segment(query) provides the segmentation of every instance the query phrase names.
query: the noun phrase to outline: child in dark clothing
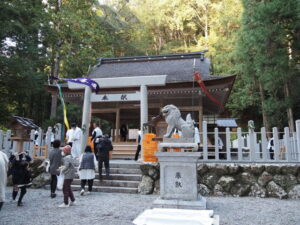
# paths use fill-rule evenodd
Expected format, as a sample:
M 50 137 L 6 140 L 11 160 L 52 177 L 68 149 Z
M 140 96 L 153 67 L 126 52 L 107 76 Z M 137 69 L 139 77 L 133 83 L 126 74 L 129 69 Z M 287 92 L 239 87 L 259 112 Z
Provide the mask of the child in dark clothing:
M 30 172 L 28 168 L 29 167 L 29 163 L 31 160 L 30 156 L 29 156 L 24 152 L 19 152 L 21 153 L 16 153 L 10 157 L 10 161 L 12 165 L 11 168 L 12 179 L 14 187 L 13 188 L 12 198 L 15 200 L 18 194 L 19 189 L 21 189 L 21 192 L 18 201 L 18 206 L 22 206 L 23 205 L 22 200 L 24 196 L 26 193 L 26 188 L 31 185 L 31 179 Z
M 22 200 L 27 191 L 27 186 L 28 188 L 31 184 L 31 174 L 29 170 L 29 163 L 25 161 L 24 160 L 21 164 L 22 172 L 22 180 L 21 178 L 20 183 L 17 187 L 21 189 L 21 192 L 18 201 L 18 206 L 23 206 Z

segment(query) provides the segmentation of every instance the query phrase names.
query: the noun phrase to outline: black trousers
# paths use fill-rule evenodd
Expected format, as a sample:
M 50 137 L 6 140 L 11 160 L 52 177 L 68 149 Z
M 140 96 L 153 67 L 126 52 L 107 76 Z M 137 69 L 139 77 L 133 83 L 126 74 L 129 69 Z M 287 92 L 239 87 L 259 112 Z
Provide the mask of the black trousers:
M 272 159 L 273 161 L 274 157 L 274 151 L 271 147 L 269 150 L 270 154 L 270 159 Z
M 81 187 L 84 191 L 85 187 L 87 181 L 88 183 L 88 191 L 91 192 L 92 191 L 93 183 L 93 179 L 88 179 L 90 180 L 83 179 L 85 180 L 81 180 Z
M 99 159 L 98 155 L 98 151 L 96 147 L 97 144 L 95 143 L 93 143 L 94 147 L 94 153 L 96 157 L 96 158 L 98 162 L 98 157 Z
M 2 202 L 0 202 L 0 212 L 2 208 L 2 207 L 4 203 Z
M 135 155 L 135 161 L 138 160 L 138 157 L 141 150 L 141 145 L 138 145 L 137 148 Z
M 106 157 L 99 156 L 98 166 L 99 174 L 100 179 L 102 179 L 102 168 L 103 162 L 105 167 L 106 172 L 106 176 L 109 176 L 109 156 L 104 156 Z
M 51 175 L 51 193 L 55 193 L 57 186 L 57 175 Z
M 18 203 L 21 203 L 23 198 L 27 191 L 26 186 L 23 186 L 19 188 L 16 184 L 13 189 L 12 196 L 13 200 L 15 200 L 18 194 L 19 189 L 21 190 L 20 195 L 18 201 Z

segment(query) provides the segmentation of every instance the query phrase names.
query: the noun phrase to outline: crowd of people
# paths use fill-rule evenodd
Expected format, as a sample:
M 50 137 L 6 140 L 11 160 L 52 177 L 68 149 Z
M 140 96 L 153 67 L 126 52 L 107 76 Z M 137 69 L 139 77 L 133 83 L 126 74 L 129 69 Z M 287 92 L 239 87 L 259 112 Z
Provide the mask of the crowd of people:
M 93 148 L 89 145 L 86 146 L 84 151 L 82 154 L 80 147 L 82 137 L 82 133 L 81 129 L 75 123 L 71 123 L 71 129 L 66 132 L 66 142 L 65 146 L 60 140 L 50 140 L 53 147 L 49 154 L 49 168 L 47 172 L 51 173 L 50 194 L 50 198 L 56 198 L 56 191 L 61 180 L 62 181 L 63 203 L 57 206 L 61 208 L 68 207 L 76 204 L 74 194 L 71 188 L 71 185 L 76 176 L 77 170 L 81 181 L 81 186 L 80 195 L 90 194 L 92 192 L 94 180 L 96 176 L 97 169 L 99 173 L 99 180 L 103 181 L 102 169 L 104 163 L 106 177 L 110 179 L 110 173 L 109 162 L 113 148 L 109 135 L 103 133 L 99 124 L 95 124 L 95 128 L 92 133 Z M 5 153 L 0 151 L 0 211 L 5 201 L 5 189 L 8 175 L 11 175 L 13 184 L 12 195 L 12 201 L 16 202 L 18 206 L 23 206 L 23 200 L 28 188 L 31 184 L 32 179 L 29 166 L 32 159 L 26 152 L 17 152 L 13 154 L 8 158 Z M 88 186 L 87 192 L 85 188 L 86 183 Z M 47 132 L 52 132 L 49 128 Z

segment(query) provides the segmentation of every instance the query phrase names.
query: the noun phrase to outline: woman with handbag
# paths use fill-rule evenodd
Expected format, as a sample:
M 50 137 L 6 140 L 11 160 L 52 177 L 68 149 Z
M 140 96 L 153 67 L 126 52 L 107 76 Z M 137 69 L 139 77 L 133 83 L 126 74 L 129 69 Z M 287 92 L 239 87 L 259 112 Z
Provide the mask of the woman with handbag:
M 91 146 L 88 145 L 87 147 L 86 145 L 85 152 L 80 156 L 79 161 L 80 164 L 79 169 L 79 175 L 81 182 L 81 190 L 80 195 L 84 195 L 86 182 L 88 182 L 88 190 L 87 195 L 88 193 L 89 195 L 92 190 L 93 183 L 95 176 L 95 170 L 97 165 L 97 161 L 95 156 L 92 150 Z
M 66 146 L 62 148 L 63 154 L 64 152 L 63 164 L 60 168 L 61 173 L 64 175 L 63 191 L 64 199 L 64 203 L 63 203 L 58 207 L 63 208 L 68 207 L 76 204 L 74 195 L 71 189 L 71 185 L 75 176 L 76 171 L 74 163 L 74 160 L 71 154 L 71 147 L 70 145 L 66 145 Z M 71 201 L 69 203 L 69 197 Z

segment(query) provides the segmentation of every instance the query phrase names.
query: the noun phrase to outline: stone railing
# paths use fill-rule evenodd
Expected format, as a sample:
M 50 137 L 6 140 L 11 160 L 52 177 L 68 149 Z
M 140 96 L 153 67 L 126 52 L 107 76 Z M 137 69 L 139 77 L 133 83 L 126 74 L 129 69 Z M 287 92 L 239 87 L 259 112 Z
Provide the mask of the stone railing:
M 198 192 L 203 196 L 249 196 L 265 198 L 266 197 L 273 197 L 282 199 L 289 198 L 300 198 L 300 164 L 220 164 L 198 164 L 197 172 L 198 174 Z M 146 194 L 159 193 L 159 163 L 146 163 L 141 165 L 141 169 L 143 176 L 142 180 L 139 186 L 139 193 Z

